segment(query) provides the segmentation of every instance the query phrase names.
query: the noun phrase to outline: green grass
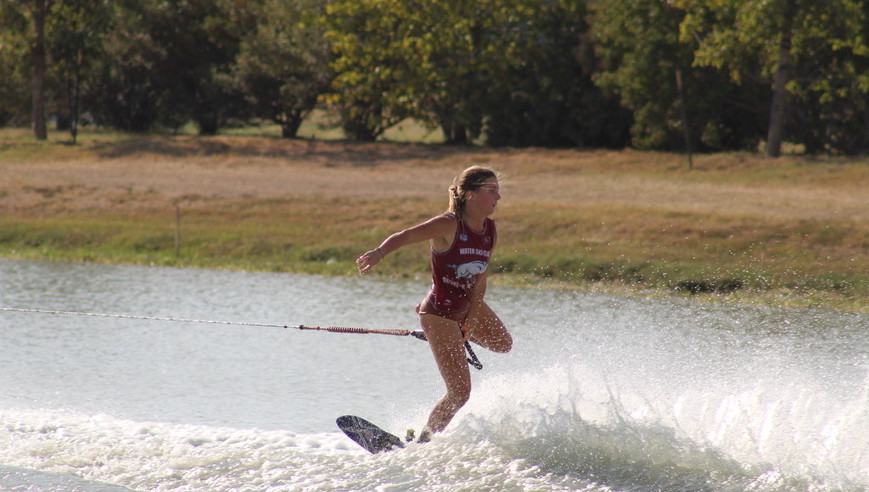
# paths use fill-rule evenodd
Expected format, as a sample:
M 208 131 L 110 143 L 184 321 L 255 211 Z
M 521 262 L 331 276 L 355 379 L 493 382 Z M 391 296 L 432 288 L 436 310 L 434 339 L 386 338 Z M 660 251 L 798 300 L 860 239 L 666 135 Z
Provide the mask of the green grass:
M 628 239 L 615 230 L 607 240 L 588 242 L 578 230 L 603 237 L 607 229 L 599 223 L 597 210 L 579 208 L 552 214 L 551 207 L 539 206 L 515 215 L 505 214 L 499 233 L 502 246 L 495 255 L 494 283 L 587 289 L 607 287 L 612 290 L 657 295 L 711 294 L 726 300 L 867 310 L 868 287 L 866 257 L 822 262 L 815 252 L 864 247 L 862 235 L 806 221 L 793 228 L 790 224 L 757 223 L 743 217 L 719 222 L 692 213 L 676 217 L 647 211 L 642 215 L 649 223 Z M 266 202 L 221 201 L 182 210 L 177 251 L 174 213 L 168 210 L 148 210 L 127 214 L 75 214 L 52 218 L 2 217 L 0 221 L 0 256 L 44 259 L 340 275 L 355 275 L 355 257 L 406 222 L 406 218 L 389 218 L 377 213 L 387 205 L 381 200 L 338 198 L 315 203 L 307 199 L 273 200 Z M 376 275 L 398 278 L 427 277 L 427 249 L 422 245 L 397 251 L 378 268 Z M 423 217 L 439 205 L 419 200 L 403 204 L 406 215 Z M 656 220 L 680 231 L 678 239 L 670 234 Z M 609 211 L 630 218 L 632 210 Z M 537 241 L 523 241 L 521 237 L 536 237 Z M 333 227 L 321 227 L 327 219 Z M 551 222 L 540 219 L 551 214 Z
M 668 204 L 564 203 L 543 196 L 498 211 L 499 245 L 494 258 L 493 283 L 615 292 L 657 296 L 672 295 L 727 302 L 829 307 L 869 312 L 869 224 L 844 217 L 808 218 L 731 212 L 725 208 L 675 209 Z M 113 199 L 111 207 L 63 208 L 64 198 L 79 193 L 101 193 L 81 186 L 33 183 L 25 185 L 43 201 L 33 206 L 0 208 L 0 256 L 23 258 L 343 275 L 355 275 L 354 258 L 392 233 L 442 210 L 444 202 L 421 199 L 395 198 L 386 193 L 364 197 L 336 196 L 295 196 L 279 199 L 209 197 L 208 192 L 182 205 L 180 227 L 176 230 L 174 207 L 156 206 L 167 199 L 150 192 L 129 193 L 119 198 L 104 192 Z M 682 165 L 681 157 L 663 153 L 550 151 L 530 150 L 520 164 L 506 162 L 519 151 L 483 152 L 467 148 L 470 160 L 509 165 L 514 194 L 522 193 L 522 183 L 527 177 L 553 175 L 552 187 L 560 186 L 558 177 L 584 173 L 605 176 L 614 183 L 633 180 L 721 184 L 736 187 L 762 186 L 773 191 L 797 185 L 834 194 L 846 189 L 857 196 L 867 183 L 865 160 L 803 157 L 772 161 L 745 154 L 697 155 L 693 171 Z M 47 142 L 34 142 L 27 130 L 0 131 L 0 164 L 14 166 L 38 162 L 94 161 L 135 157 L 129 165 L 141 166 L 153 159 L 237 159 L 241 148 L 267 152 L 270 143 L 282 144 L 276 136 L 258 137 L 251 133 L 212 138 L 126 135 L 112 132 L 83 132 L 77 146 L 68 145 L 68 135 L 53 133 Z M 427 249 L 422 245 L 394 252 L 373 274 L 395 278 L 427 278 Z M 384 172 L 405 173 L 434 161 L 394 162 Z M 0 184 L 0 204 L 13 185 Z

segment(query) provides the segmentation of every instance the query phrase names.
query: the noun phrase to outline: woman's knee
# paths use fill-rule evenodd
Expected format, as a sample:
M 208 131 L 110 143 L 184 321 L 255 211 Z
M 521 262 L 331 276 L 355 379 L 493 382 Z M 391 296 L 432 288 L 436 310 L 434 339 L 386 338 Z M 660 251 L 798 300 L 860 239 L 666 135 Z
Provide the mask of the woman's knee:
M 449 400 L 454 408 L 460 408 L 466 404 L 469 401 L 471 393 L 471 389 L 470 385 L 459 385 L 455 387 L 448 388 L 447 396 Z
M 503 333 L 492 345 L 491 350 L 497 353 L 506 353 L 511 351 L 513 343 L 512 337 L 505 329 Z
M 480 346 L 497 353 L 508 353 L 512 348 L 513 342 L 512 337 L 503 325 L 499 325 L 498 329 L 490 330 L 479 330 L 483 333 L 472 333 L 471 339 Z

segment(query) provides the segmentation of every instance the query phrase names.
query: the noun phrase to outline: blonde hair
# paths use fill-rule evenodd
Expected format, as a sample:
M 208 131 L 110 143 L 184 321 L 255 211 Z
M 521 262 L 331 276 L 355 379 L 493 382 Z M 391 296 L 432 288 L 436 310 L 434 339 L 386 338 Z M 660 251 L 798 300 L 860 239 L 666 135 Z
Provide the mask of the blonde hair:
M 453 183 L 449 188 L 449 207 L 448 212 L 455 214 L 459 219 L 463 218 L 464 211 L 467 198 L 469 192 L 476 191 L 483 185 L 486 180 L 493 178 L 498 178 L 498 174 L 491 169 L 480 166 L 473 166 L 466 169 L 454 179 Z

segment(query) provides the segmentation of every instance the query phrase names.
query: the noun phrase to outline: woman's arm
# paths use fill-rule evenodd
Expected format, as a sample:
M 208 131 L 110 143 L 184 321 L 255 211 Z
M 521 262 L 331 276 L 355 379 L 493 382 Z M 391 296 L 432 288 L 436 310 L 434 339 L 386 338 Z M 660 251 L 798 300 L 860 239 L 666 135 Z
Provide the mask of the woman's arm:
M 380 246 L 361 255 L 356 261 L 360 274 L 364 274 L 380 262 L 386 255 L 407 245 L 427 240 L 432 241 L 432 246 L 439 250 L 445 243 L 447 248 L 452 241 L 457 225 L 456 220 L 446 215 L 440 215 L 417 225 L 393 234 L 383 241 Z

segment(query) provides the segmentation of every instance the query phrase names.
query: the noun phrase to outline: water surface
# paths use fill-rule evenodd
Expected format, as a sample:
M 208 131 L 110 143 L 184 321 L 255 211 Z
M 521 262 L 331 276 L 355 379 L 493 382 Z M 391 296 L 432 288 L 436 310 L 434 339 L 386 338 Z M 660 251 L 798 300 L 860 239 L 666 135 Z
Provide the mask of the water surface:
M 487 297 L 515 335 L 514 351 L 504 356 L 477 349 L 485 369 L 474 373 L 474 394 L 446 433 L 427 445 L 379 456 L 368 455 L 336 430 L 333 419 L 345 413 L 361 415 L 397 433 L 420 426 L 443 388 L 425 343 L 408 337 L 324 333 L 267 327 L 0 311 L 0 487 L 15 490 L 372 490 L 866 490 L 869 477 L 869 316 L 822 310 L 751 308 L 493 286 Z M 0 260 L 0 306 L 51 310 L 283 325 L 330 325 L 385 329 L 416 329 L 413 307 L 425 292 L 425 282 L 387 282 L 370 279 Z

